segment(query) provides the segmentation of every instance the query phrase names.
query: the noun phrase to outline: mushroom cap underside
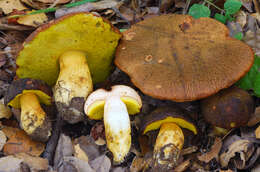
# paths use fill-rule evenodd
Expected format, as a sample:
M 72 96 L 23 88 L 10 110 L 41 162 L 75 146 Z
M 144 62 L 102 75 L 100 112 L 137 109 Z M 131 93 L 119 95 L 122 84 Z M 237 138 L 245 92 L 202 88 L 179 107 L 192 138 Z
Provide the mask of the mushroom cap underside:
M 229 36 L 229 32 L 226 26 L 215 20 L 208 18 L 195 19 L 187 15 L 180 15 L 173 14 L 169 15 L 163 15 L 147 19 L 132 26 L 130 29 L 123 33 L 124 35 L 117 49 L 116 53 L 115 64 L 122 70 L 130 76 L 132 82 L 144 93 L 155 98 L 171 100 L 180 102 L 185 101 L 190 101 L 200 99 L 211 95 L 222 89 L 232 85 L 249 71 L 254 61 L 254 54 L 251 48 L 244 43 Z
M 165 106 L 167 107 L 160 107 L 156 109 L 152 112 L 144 117 L 141 124 L 141 130 L 142 134 L 144 134 L 152 130 L 156 130 L 160 128 L 162 124 L 167 123 L 174 123 L 183 128 L 185 128 L 191 131 L 195 134 L 198 132 L 195 124 L 189 116 L 187 112 L 185 110 L 178 107 L 171 107 Z
M 62 17 L 40 27 L 29 36 L 24 43 L 22 49 L 19 53 L 16 62 L 18 66 L 17 75 L 20 78 L 31 78 L 43 80 L 50 85 L 54 85 L 58 77 L 59 69 L 58 59 L 65 51 L 74 50 L 81 51 L 85 53 L 92 77 L 94 83 L 104 81 L 109 74 L 111 69 L 111 63 L 114 55 L 115 49 L 121 36 L 120 32 L 110 24 L 107 20 L 90 13 L 74 13 Z
M 36 94 L 41 104 L 42 103 L 47 105 L 51 105 L 52 90 L 51 89 L 47 84 L 40 80 L 30 79 L 26 78 L 24 79 L 20 79 L 13 81 L 8 90 L 4 99 L 5 103 L 6 104 L 11 106 L 15 108 L 20 108 L 20 96 L 24 93 L 28 93 L 28 92 Z

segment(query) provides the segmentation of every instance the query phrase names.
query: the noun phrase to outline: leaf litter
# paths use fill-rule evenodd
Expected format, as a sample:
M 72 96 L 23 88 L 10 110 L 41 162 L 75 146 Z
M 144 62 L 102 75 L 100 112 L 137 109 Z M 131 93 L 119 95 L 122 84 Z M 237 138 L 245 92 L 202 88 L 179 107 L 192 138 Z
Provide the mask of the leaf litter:
M 184 1 L 172 0 L 163 0 L 161 4 L 154 0 L 138 1 L 138 0 L 119 2 L 121 1 L 109 0 L 83 4 L 84 5 L 66 9 L 60 9 L 55 12 L 50 13 L 38 22 L 31 16 L 25 16 L 26 20 L 24 21 L 19 18 L 16 23 L 8 23 L 8 20 L 1 18 L 0 23 L 0 27 L 1 31 L 0 40 L 1 55 L 0 66 L 1 75 L 0 80 L 0 97 L 3 97 L 8 86 L 13 79 L 14 75 L 8 75 L 1 71 L 15 71 L 12 65 L 11 61 L 15 59 L 17 51 L 24 40 L 18 35 L 27 35 L 41 24 L 49 21 L 55 17 L 59 17 L 66 14 L 79 11 L 94 12 L 99 15 L 106 17 L 115 25 L 121 29 L 129 28 L 129 23 L 133 24 L 146 18 L 163 13 L 186 13 L 195 2 L 188 3 Z M 243 130 L 236 129 L 223 138 L 216 137 L 215 142 L 210 141 L 210 139 L 203 140 L 201 135 L 192 140 L 191 139 L 184 144 L 186 148 L 196 145 L 198 149 L 184 154 L 174 171 L 212 171 L 216 170 L 229 172 L 227 171 L 234 171 L 226 168 L 250 170 L 256 172 L 259 167 L 259 151 L 257 138 L 259 138 L 259 126 L 258 109 L 255 113 L 247 125 L 254 129 L 246 134 Z M 56 151 L 54 167 L 59 171 L 73 171 L 77 172 L 86 171 L 128 171 L 152 171 L 151 151 L 153 146 L 152 138 L 147 139 L 143 138 L 138 140 L 132 145 L 138 152 L 127 155 L 126 162 L 119 165 L 113 164 L 111 155 L 107 151 L 103 134 L 97 128 L 92 131 L 88 130 L 84 135 L 78 138 L 73 138 L 73 132 L 77 135 L 77 130 L 68 133 L 69 136 L 61 135 L 59 141 Z M 1 131 L 6 135 L 7 141 L 5 145 L 5 138 L 0 137 L 1 143 L 5 146 L 3 153 L 7 154 L 0 158 L 0 169 L 8 171 L 9 169 L 16 170 L 26 169 L 35 170 L 47 170 L 52 168 L 47 160 L 39 157 L 44 149 L 44 144 L 36 146 L 16 128 L 9 128 L 4 126 Z M 234 20 L 230 22 L 230 34 L 235 37 L 235 34 L 242 33 L 242 40 L 253 48 L 255 54 L 259 54 L 259 15 L 254 1 L 243 1 L 243 8 L 234 16 Z M 46 0 L 42 0 L 36 2 L 32 1 L 26 8 L 23 4 L 13 5 L 19 1 L 7 5 L 6 2 L 1 7 L 3 12 L 2 16 L 7 16 L 15 10 L 21 11 L 25 11 L 41 9 L 65 3 L 69 3 L 69 0 L 60 1 Z M 152 98 L 141 93 L 145 105 L 142 111 L 141 116 L 147 113 L 158 106 L 176 104 L 169 101 L 164 101 Z M 116 68 L 116 72 L 111 75 L 111 80 L 104 84 L 112 85 L 119 83 L 124 83 L 133 86 L 128 77 Z M 200 120 L 207 133 L 211 127 L 200 117 L 195 120 Z M 89 128 L 93 128 L 95 122 L 90 122 L 83 125 Z M 211 16 L 217 11 L 214 7 L 209 5 Z M 13 35 L 11 40 L 9 33 L 11 29 L 20 34 L 17 34 Z M 131 125 L 138 125 L 138 117 L 133 117 L 134 122 Z M 10 111 L 4 108 L 7 112 L 3 112 L 10 118 Z M 218 2 L 219 7 L 224 6 L 224 2 Z M 95 142 L 97 137 L 104 141 L 99 142 Z M 2 35 L 2 30 L 9 36 Z M 206 150 L 200 152 L 202 146 Z M 28 153 L 18 153 L 22 150 Z M 22 26 L 27 23 L 30 27 Z M 232 142 L 228 141 L 231 136 Z M 15 120 L 12 116 L 10 120 Z M 183 107 L 187 106 L 180 103 Z M 201 4 L 206 1 L 200 1 Z

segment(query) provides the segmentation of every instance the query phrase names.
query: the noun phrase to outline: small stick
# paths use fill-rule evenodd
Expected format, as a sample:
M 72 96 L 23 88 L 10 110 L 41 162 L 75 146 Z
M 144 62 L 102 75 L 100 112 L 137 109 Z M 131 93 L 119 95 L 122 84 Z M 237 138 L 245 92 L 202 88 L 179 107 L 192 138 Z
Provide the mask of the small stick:
M 57 118 L 56 123 L 54 123 L 52 128 L 55 129 L 52 132 L 52 134 L 49 140 L 46 145 L 45 151 L 43 153 L 42 157 L 48 159 L 50 165 L 53 165 L 53 160 L 55 152 L 58 142 L 62 128 L 63 124 L 64 123 L 62 118 L 61 117 L 59 113 L 57 116 Z

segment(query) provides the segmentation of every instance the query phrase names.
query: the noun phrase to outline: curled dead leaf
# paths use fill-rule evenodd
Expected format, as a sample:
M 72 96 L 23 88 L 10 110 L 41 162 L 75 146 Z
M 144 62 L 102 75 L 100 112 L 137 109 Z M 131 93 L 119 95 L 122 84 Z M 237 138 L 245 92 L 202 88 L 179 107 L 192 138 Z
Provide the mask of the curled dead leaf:
M 251 156 L 254 151 L 254 147 L 252 145 L 253 143 L 248 140 L 244 139 L 241 139 L 234 142 L 229 146 L 227 151 L 223 152 L 220 156 L 220 163 L 222 167 L 227 167 L 231 159 L 233 158 L 238 154 L 240 155 L 239 159 L 240 165 L 239 169 L 243 169 L 244 166 L 245 168 L 246 162 Z
M 256 138 L 259 139 L 260 139 L 260 124 L 255 131 Z
M 218 155 L 222 146 L 222 141 L 221 139 L 217 137 L 214 142 L 213 146 L 212 146 L 210 151 L 201 155 L 198 156 L 198 158 L 201 162 L 202 161 L 206 163 L 209 163 L 212 159 L 216 158 L 217 161 L 218 159 Z
M 1 118 L 5 118 L 9 119 L 12 115 L 12 113 L 9 107 L 5 106 L 4 104 L 0 102 L 0 120 Z
M 0 152 L 2 150 L 4 145 L 5 145 L 7 139 L 6 136 L 3 131 L 0 130 Z
M 5 14 L 9 14 L 10 13 L 14 11 L 12 10 L 23 10 L 28 9 L 19 1 L 21 0 L 1 0 L 0 2 L 0 6 L 3 11 Z
M 6 131 L 9 130 L 15 130 L 13 131 L 9 131 L 7 132 L 10 137 L 6 144 L 4 146 L 3 153 L 7 155 L 11 155 L 23 152 L 23 153 L 27 153 L 34 156 L 38 156 L 44 151 L 44 147 L 45 147 L 44 143 L 34 141 L 22 130 L 10 127 L 5 127 L 7 128 L 3 128 L 3 131 L 7 136 Z
M 41 13 L 39 14 L 31 15 L 27 15 L 19 18 L 17 21 L 20 25 L 21 24 L 28 26 L 38 27 L 38 26 L 43 24 L 47 22 L 48 20 L 48 18 L 45 13 Z M 34 11 L 30 11 L 28 13 L 32 12 Z

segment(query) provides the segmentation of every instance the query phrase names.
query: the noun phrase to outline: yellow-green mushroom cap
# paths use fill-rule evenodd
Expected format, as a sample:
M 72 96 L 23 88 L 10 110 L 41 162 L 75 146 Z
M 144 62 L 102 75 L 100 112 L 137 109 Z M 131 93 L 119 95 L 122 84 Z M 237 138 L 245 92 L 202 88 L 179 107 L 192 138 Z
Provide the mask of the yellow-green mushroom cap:
M 101 82 L 105 80 L 109 74 L 111 69 L 111 65 L 118 42 L 121 36 L 120 32 L 115 28 L 106 20 L 100 17 L 90 13 L 74 13 L 62 17 L 40 27 L 29 36 L 24 43 L 22 49 L 19 53 L 16 62 L 19 67 L 16 72 L 19 78 L 30 78 L 43 80 L 50 85 L 54 85 L 59 75 L 59 57 L 65 52 L 71 50 L 78 50 L 84 52 L 86 56 L 88 64 L 92 77 L 93 83 Z

